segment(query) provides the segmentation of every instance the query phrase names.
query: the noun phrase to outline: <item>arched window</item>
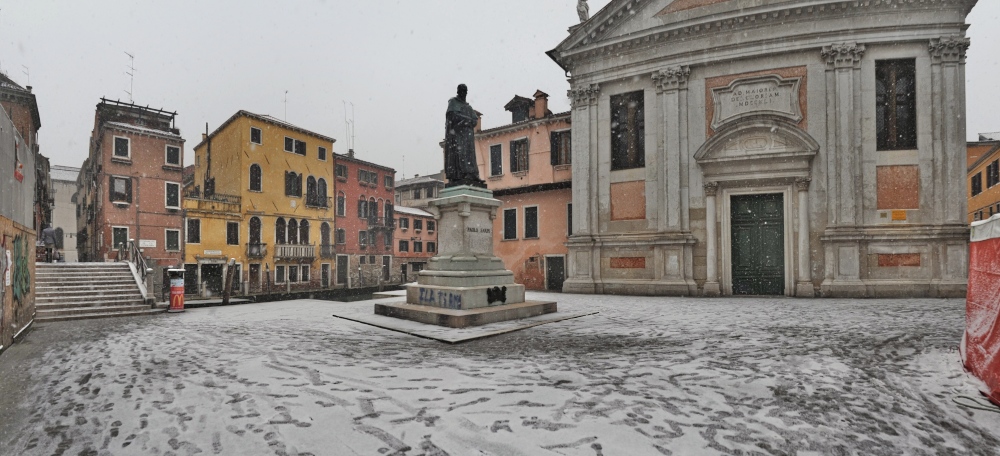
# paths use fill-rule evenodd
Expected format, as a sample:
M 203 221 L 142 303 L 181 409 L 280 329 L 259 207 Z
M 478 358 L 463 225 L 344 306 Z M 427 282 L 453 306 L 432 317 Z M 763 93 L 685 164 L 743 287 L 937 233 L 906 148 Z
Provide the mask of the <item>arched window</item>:
M 252 244 L 261 244 L 261 219 L 255 216 L 250 219 L 249 226 L 249 242 Z
M 369 199 L 368 219 L 374 223 L 374 219 L 376 219 L 378 215 L 378 204 L 374 197 Z
M 336 209 L 336 216 L 346 216 L 346 194 L 340 191 L 337 196 Z
M 335 240 L 337 244 L 346 244 L 346 230 L 342 228 L 336 230 L 336 238 Z
M 306 201 L 307 205 L 312 206 L 318 206 L 317 191 L 316 184 L 316 180 L 313 176 L 309 176 L 306 181 Z
M 309 231 L 310 225 L 308 220 L 301 220 L 299 227 L 299 233 L 300 231 L 299 240 L 300 244 L 306 245 L 309 244 Z
M 362 195 L 358 203 L 358 217 L 363 219 L 368 217 L 368 203 L 366 197 Z
M 257 164 L 253 164 L 250 166 L 249 179 L 249 190 L 251 191 L 262 192 L 262 174 L 261 167 Z
M 275 244 L 285 244 L 286 238 L 286 223 L 283 218 L 279 217 L 275 224 Z
M 321 204 L 326 204 L 326 200 L 328 196 L 327 191 L 327 184 L 324 178 L 319 178 L 317 182 L 317 195 L 320 199 Z
M 393 220 L 394 216 L 394 208 L 392 204 L 386 203 L 384 206 L 384 215 L 386 222 L 387 223 L 388 223 Z
M 287 244 L 298 244 L 298 222 L 294 219 L 289 219 L 288 223 Z
M 321 223 L 321 245 L 330 245 L 330 225 L 326 222 Z

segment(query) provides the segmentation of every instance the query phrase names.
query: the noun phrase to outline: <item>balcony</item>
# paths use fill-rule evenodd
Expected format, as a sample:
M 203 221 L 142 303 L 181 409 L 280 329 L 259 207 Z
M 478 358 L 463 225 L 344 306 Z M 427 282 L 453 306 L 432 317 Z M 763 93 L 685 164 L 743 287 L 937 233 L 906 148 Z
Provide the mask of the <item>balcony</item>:
M 316 254 L 316 249 L 315 245 L 296 245 L 287 244 L 283 245 L 276 245 L 274 256 L 275 260 L 311 260 L 315 258 Z
M 324 244 L 320 246 L 320 257 L 326 259 L 335 258 L 336 254 L 334 247 L 334 245 L 330 244 Z
M 267 254 L 267 249 L 266 244 L 258 243 L 247 243 L 247 257 L 251 259 L 260 259 L 264 258 Z
M 369 230 L 375 230 L 379 229 L 384 230 L 393 230 L 395 227 L 395 218 L 381 218 L 369 217 L 367 220 Z
M 215 193 L 208 195 L 195 191 L 184 193 L 184 200 L 189 203 L 184 205 L 186 209 L 194 209 L 206 211 L 239 213 L 241 210 L 241 196 Z
M 307 207 L 312 208 L 321 208 L 325 209 L 331 206 L 332 197 L 308 196 L 307 195 L 305 203 Z

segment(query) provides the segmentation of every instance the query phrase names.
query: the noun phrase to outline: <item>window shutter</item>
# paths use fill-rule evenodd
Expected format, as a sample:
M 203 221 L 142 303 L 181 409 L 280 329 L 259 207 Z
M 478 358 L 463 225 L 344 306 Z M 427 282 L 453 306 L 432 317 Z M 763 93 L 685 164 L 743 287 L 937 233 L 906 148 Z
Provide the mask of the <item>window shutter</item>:
M 559 145 L 560 135 L 555 132 L 550 132 L 550 164 L 554 166 L 559 164 L 559 159 L 560 143 Z
M 131 178 L 127 178 L 125 179 L 126 185 L 126 201 L 129 203 L 133 202 L 132 201 L 132 180 Z

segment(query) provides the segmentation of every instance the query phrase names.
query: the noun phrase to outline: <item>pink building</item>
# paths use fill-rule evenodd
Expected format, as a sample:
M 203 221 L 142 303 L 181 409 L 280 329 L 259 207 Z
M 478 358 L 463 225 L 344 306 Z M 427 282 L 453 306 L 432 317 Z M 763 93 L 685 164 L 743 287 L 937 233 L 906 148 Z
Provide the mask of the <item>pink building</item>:
M 569 112 L 554 114 L 547 108 L 548 94 L 536 90 L 533 100 L 516 95 L 504 108 L 512 114 L 511 124 L 476 132 L 476 147 L 480 172 L 495 197 L 503 202 L 494 221 L 494 252 L 515 275 L 515 280 L 530 289 L 560 291 L 564 280 L 567 249 L 565 245 L 571 229 L 571 141 Z
M 437 231 L 436 222 L 432 214 L 421 209 L 396 205 L 395 210 L 396 220 L 394 254 L 401 280 L 404 283 L 416 281 L 416 273 L 425 268 L 428 259 L 437 254 Z

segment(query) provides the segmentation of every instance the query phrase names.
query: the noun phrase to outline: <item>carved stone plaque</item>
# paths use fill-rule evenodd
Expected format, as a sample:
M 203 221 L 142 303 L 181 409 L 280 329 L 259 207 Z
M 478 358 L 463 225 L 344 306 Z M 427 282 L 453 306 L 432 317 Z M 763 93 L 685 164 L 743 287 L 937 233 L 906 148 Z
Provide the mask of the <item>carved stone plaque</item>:
M 711 127 L 716 130 L 725 123 L 750 115 L 769 114 L 784 117 L 794 122 L 799 122 L 802 118 L 799 101 L 799 78 L 784 79 L 776 75 L 767 75 L 733 80 L 728 86 L 711 89 L 714 105 L 714 114 Z

